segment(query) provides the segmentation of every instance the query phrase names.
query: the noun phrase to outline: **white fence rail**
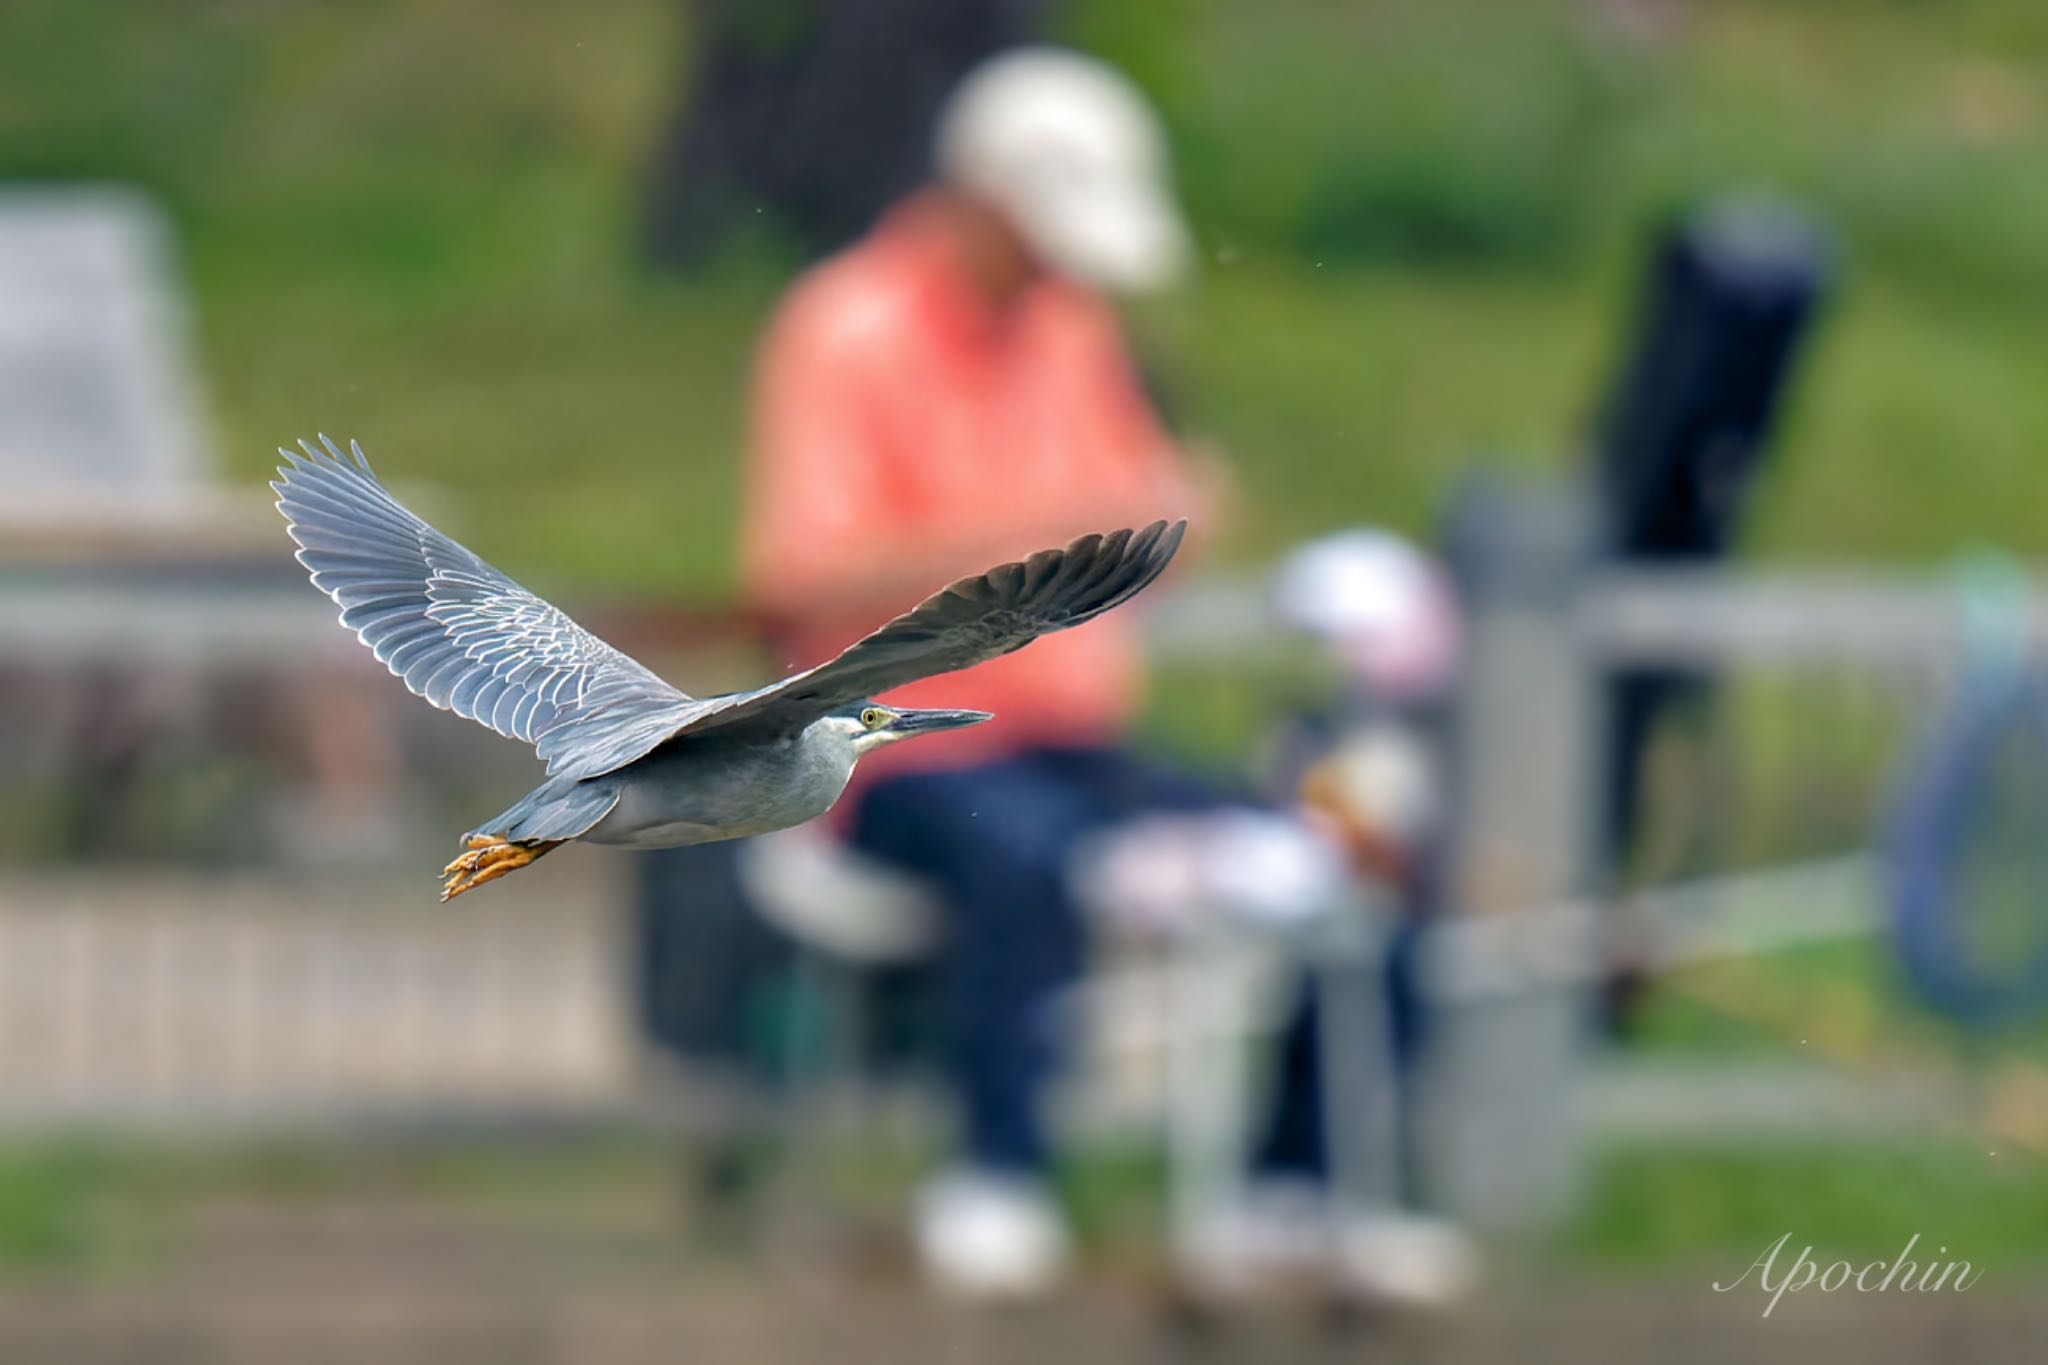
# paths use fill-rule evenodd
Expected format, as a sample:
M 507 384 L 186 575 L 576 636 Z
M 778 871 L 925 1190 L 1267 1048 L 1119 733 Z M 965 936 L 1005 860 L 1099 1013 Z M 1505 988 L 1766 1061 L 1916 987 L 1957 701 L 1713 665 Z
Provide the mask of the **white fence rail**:
M 96 877 L 0 878 L 0 1125 L 119 1121 L 178 1123 L 404 1112 L 582 1110 L 625 1095 L 634 1057 L 615 907 L 521 903 L 515 893 L 467 914 L 331 888 L 310 893 L 272 881 Z

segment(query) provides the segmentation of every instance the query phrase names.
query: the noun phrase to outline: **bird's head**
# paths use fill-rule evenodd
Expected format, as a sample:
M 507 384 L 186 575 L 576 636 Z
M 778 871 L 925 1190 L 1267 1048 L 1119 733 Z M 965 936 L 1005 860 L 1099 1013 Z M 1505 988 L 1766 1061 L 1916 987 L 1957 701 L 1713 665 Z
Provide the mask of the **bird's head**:
M 863 701 L 835 711 L 817 723 L 850 742 L 856 756 L 900 740 L 979 724 L 992 718 L 991 713 L 975 710 L 897 708 L 872 701 Z

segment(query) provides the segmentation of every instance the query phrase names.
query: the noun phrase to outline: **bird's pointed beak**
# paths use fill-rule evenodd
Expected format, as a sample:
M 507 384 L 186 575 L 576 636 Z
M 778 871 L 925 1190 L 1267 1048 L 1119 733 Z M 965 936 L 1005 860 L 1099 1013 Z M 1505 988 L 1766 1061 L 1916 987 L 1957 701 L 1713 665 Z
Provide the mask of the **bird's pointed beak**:
M 975 710 L 929 709 L 899 710 L 889 728 L 894 734 L 905 737 L 957 729 L 981 723 L 993 718 L 992 713 Z

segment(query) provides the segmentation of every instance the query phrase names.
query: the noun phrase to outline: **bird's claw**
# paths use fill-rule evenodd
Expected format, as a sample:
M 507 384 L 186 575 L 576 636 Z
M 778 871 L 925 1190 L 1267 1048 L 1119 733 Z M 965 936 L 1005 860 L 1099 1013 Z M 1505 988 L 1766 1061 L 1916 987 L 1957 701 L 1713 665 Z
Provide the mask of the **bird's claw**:
M 550 845 L 521 845 L 493 836 L 475 835 L 467 839 L 467 849 L 444 868 L 441 900 L 445 902 L 469 890 L 527 866 L 547 850 Z
M 509 846 L 509 841 L 496 836 L 480 834 L 472 834 L 465 839 L 464 844 L 466 852 L 449 863 L 443 870 L 444 877 L 454 874 L 458 869 L 473 864 L 478 854 L 496 847 Z

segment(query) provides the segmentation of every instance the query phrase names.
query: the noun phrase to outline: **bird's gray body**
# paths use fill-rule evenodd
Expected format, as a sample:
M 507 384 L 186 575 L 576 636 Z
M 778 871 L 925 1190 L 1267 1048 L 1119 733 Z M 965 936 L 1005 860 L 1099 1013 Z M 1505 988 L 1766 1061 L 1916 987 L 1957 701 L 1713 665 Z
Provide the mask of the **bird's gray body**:
M 548 780 L 464 840 L 471 852 L 450 866 L 448 896 L 516 868 L 566 839 L 656 849 L 759 834 L 806 821 L 826 811 L 841 794 L 860 755 L 882 744 L 989 719 L 982 711 L 899 710 L 865 700 L 919 679 L 961 669 L 1023 647 L 1041 634 L 1076 626 L 1128 600 L 1161 573 L 1181 543 L 1184 521 L 1089 536 L 953 583 L 828 661 L 757 689 L 698 699 L 678 690 L 413 514 L 381 487 L 359 446 L 345 454 L 325 438 L 287 451 L 273 489 L 312 581 L 341 607 L 341 619 L 409 689 L 439 707 L 531 744 L 547 765 Z
M 828 810 L 846 787 L 856 760 L 854 747 L 822 720 L 798 733 L 764 739 L 716 734 L 664 747 L 632 765 L 594 779 L 546 782 L 477 832 L 501 834 L 513 840 L 556 840 L 579 837 L 588 842 L 641 849 L 675 847 L 770 832 L 812 819 Z

